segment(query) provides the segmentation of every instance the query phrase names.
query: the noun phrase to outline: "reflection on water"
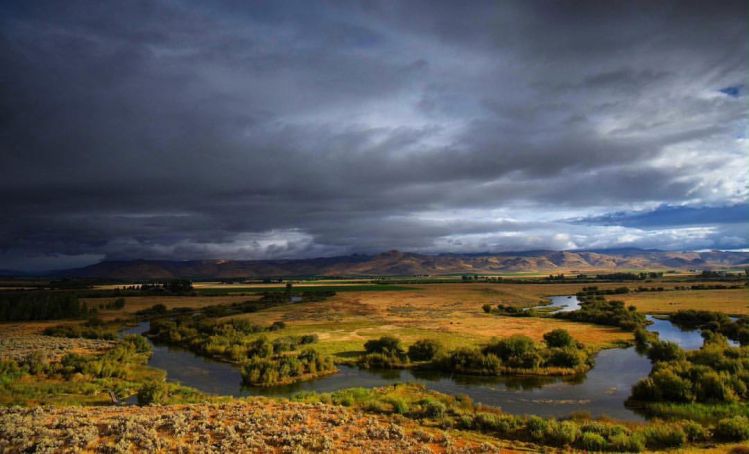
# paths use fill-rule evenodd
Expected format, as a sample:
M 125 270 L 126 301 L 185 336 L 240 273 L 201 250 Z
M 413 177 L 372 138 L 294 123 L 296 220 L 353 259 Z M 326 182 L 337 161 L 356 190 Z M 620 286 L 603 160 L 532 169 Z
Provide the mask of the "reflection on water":
M 552 302 L 549 304 L 532 307 L 531 309 L 546 309 L 555 308 L 550 312 L 567 312 L 574 311 L 580 308 L 580 302 L 576 296 L 553 296 L 548 298 Z
M 659 333 L 659 339 L 663 341 L 669 341 L 677 343 L 680 347 L 686 350 L 695 350 L 701 348 L 703 344 L 703 338 L 700 330 L 683 330 L 667 320 L 655 318 L 654 316 L 648 314 L 647 319 L 653 323 L 646 328 L 650 331 Z M 740 347 L 739 343 L 729 339 L 728 344 L 734 347 Z
M 653 323 L 647 327 L 647 331 L 658 332 L 660 340 L 674 342 L 684 349 L 689 350 L 699 349 L 703 344 L 703 339 L 699 330 L 692 330 L 690 331 L 682 330 L 667 320 L 656 318 L 649 314 L 646 319 Z
M 634 352 L 634 348 L 604 350 L 597 355 L 596 365 L 587 375 L 567 379 L 546 377 L 493 377 L 451 376 L 435 372 L 404 370 L 374 371 L 342 366 L 341 373 L 314 381 L 264 389 L 252 389 L 250 393 L 277 396 L 289 395 L 302 391 L 331 392 L 342 388 L 358 386 L 365 387 L 383 386 L 403 382 L 420 383 L 434 390 L 450 394 L 466 394 L 476 402 L 499 407 L 508 412 L 518 414 L 534 414 L 544 416 L 565 416 L 575 412 L 585 411 L 594 416 L 608 415 L 615 418 L 629 420 L 642 420 L 640 416 L 624 407 L 623 403 L 629 395 L 631 386 L 650 371 L 650 361 Z
M 594 416 L 606 416 L 626 420 L 642 420 L 641 416 L 626 408 L 623 403 L 629 396 L 632 385 L 650 372 L 650 361 L 631 348 L 602 350 L 597 356 L 594 368 L 585 375 L 574 377 L 482 377 L 449 375 L 433 371 L 409 370 L 365 370 L 347 366 L 339 366 L 339 373 L 312 381 L 268 388 L 242 388 L 240 370 L 232 365 L 198 356 L 183 349 L 154 344 L 150 366 L 166 370 L 169 381 L 176 381 L 208 393 L 237 396 L 252 395 L 287 396 L 302 391 L 329 392 L 351 387 L 374 387 L 406 382 L 422 384 L 433 390 L 451 394 L 466 394 L 476 402 L 499 407 L 508 412 L 518 414 L 534 414 L 544 416 L 566 416 L 574 412 L 586 412 Z M 660 334 L 661 339 L 674 341 L 686 349 L 698 348 L 703 344 L 699 331 L 682 331 L 668 321 L 647 317 L 654 323 L 647 328 Z M 580 305 L 576 297 L 552 297 L 552 306 L 565 310 L 576 310 Z M 126 330 L 122 334 L 139 334 L 148 330 L 148 321 Z

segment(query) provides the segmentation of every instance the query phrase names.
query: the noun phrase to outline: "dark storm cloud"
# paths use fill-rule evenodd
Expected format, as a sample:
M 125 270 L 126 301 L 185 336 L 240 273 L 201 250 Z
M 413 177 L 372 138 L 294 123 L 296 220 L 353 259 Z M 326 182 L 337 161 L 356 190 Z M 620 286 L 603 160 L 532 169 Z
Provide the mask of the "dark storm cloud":
M 721 222 L 687 223 L 659 233 L 628 224 L 589 226 L 557 220 L 589 217 L 668 204 L 675 206 L 732 206 L 747 200 L 744 80 L 747 69 L 746 2 L 723 2 L 719 7 L 702 2 L 427 2 L 221 2 L 20 2 L 3 4 L 0 41 L 0 195 L 3 201 L 0 229 L 0 267 L 45 267 L 107 258 L 296 257 L 398 248 L 425 251 L 653 244 L 657 240 L 670 247 L 734 247 L 748 236 Z

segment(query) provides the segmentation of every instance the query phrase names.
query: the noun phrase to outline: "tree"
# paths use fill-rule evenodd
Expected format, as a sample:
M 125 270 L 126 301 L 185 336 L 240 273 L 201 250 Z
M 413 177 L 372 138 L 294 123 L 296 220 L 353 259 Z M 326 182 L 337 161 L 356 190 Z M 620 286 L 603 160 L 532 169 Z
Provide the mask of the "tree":
M 404 354 L 405 352 L 399 339 L 391 336 L 382 336 L 382 338 L 370 340 L 365 343 L 365 350 L 369 353 L 398 354 Z
M 139 390 L 137 396 L 138 404 L 141 405 L 158 404 L 165 403 L 168 398 L 168 386 L 164 383 L 153 382 L 143 385 Z
M 443 350 L 442 344 L 435 340 L 427 339 L 421 339 L 409 347 L 408 352 L 409 358 L 413 361 L 430 361 L 440 354 Z
M 574 340 L 567 330 L 561 329 L 555 329 L 543 335 L 544 340 L 549 347 L 554 348 L 558 347 L 559 348 L 573 346 L 575 341 Z
M 685 353 L 676 343 L 668 341 L 658 341 L 652 343 L 648 352 L 648 357 L 652 362 L 667 361 L 673 361 L 685 358 Z

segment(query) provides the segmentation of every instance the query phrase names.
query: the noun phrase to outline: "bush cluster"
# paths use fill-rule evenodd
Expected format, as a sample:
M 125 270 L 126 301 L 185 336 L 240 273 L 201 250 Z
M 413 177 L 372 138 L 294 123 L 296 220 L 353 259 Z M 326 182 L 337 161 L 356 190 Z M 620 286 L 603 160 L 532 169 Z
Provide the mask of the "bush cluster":
M 308 378 L 314 378 L 320 375 L 332 373 L 337 370 L 331 358 L 321 355 L 317 351 L 308 348 L 294 355 L 255 356 L 250 358 L 244 365 L 242 369 L 243 382 L 248 385 L 257 386 L 271 386 L 291 383 Z
M 228 321 L 218 322 L 211 319 L 191 317 L 182 317 L 171 320 L 167 319 L 153 319 L 148 334 L 160 342 L 179 345 L 201 354 L 235 362 L 240 362 L 249 356 L 257 356 L 256 349 L 267 349 L 269 354 L 295 350 L 300 346 L 317 342 L 317 335 L 312 335 L 279 337 L 271 343 L 265 338 L 253 336 L 260 333 L 280 331 L 286 327 L 285 323 L 279 321 L 267 326 L 256 325 L 246 320 L 233 319 Z
M 19 360 L 6 360 L 0 361 L 0 383 L 7 384 L 24 375 L 31 375 L 47 377 L 58 377 L 68 379 L 76 374 L 81 374 L 91 378 L 109 378 L 113 377 L 124 378 L 128 377 L 133 366 L 145 364 L 150 356 L 151 352 L 151 345 L 143 336 L 133 335 L 125 338 L 101 356 L 88 356 L 72 353 L 65 354 L 59 361 L 51 361 L 50 356 L 42 351 L 36 351 Z
M 596 294 L 589 294 L 582 292 L 576 295 L 581 302 L 580 309 L 575 311 L 563 312 L 556 312 L 553 317 L 613 326 L 617 326 L 628 331 L 633 331 L 641 327 L 645 326 L 646 320 L 644 314 L 639 313 L 634 306 L 625 307 L 624 302 L 618 301 L 606 301 L 603 297 Z
M 382 368 L 394 368 L 405 367 L 414 362 L 423 367 L 430 367 L 452 373 L 472 375 L 498 375 L 506 373 L 572 374 L 582 372 L 592 366 L 592 354 L 572 338 L 566 330 L 558 329 L 544 334 L 544 343 L 536 343 L 529 337 L 517 335 L 502 339 L 494 339 L 482 348 L 461 348 L 447 352 L 438 341 L 426 339 L 418 340 L 405 351 L 400 340 L 394 337 L 386 336 L 366 342 L 365 346 L 366 354 L 360 357 L 358 363 L 361 367 Z
M 77 324 L 59 325 L 46 328 L 43 332 L 44 335 L 57 337 L 76 338 L 115 340 L 117 336 L 119 324 L 107 324 L 96 318 L 92 318 L 82 324 Z
M 690 403 L 728 403 L 749 400 L 749 351 L 743 348 L 730 347 L 725 337 L 715 334 L 707 340 L 700 350 L 686 352 L 672 342 L 653 341 L 649 342 L 646 349 L 648 357 L 655 363 L 648 377 L 639 381 L 632 389 L 631 403 L 642 402 L 646 403 L 659 402 Z
M 497 375 L 503 373 L 511 373 L 515 370 L 543 372 L 543 369 L 555 368 L 562 369 L 567 369 L 573 372 L 580 372 L 592 366 L 592 355 L 580 344 L 573 339 L 566 330 L 558 329 L 544 335 L 545 345 L 536 343 L 529 337 L 517 335 L 502 339 L 495 339 L 481 349 L 464 348 L 453 351 L 441 358 L 437 365 L 440 369 L 455 373 L 481 375 Z
M 473 404 L 469 398 L 452 396 L 428 391 L 420 385 L 401 385 L 376 389 L 353 388 L 327 394 L 305 393 L 297 395 L 294 399 L 306 402 L 321 402 L 360 408 L 367 411 L 382 413 L 395 413 L 414 419 L 436 421 L 441 427 L 452 427 L 483 432 L 503 439 L 515 440 L 562 448 L 570 448 L 590 451 L 635 452 L 685 447 L 689 443 L 716 441 L 740 441 L 749 439 L 749 420 L 745 417 L 733 417 L 722 420 L 713 426 L 698 424 L 690 421 L 668 422 L 653 421 L 647 424 L 630 426 L 602 420 L 541 418 L 537 416 L 522 416 L 503 413 L 497 409 Z

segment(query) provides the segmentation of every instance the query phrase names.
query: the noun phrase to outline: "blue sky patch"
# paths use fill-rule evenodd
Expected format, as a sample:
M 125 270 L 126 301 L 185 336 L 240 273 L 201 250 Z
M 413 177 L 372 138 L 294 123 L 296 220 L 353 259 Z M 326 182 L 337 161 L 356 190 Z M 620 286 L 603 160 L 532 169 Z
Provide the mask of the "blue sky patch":
M 749 222 L 749 203 L 722 206 L 707 206 L 697 207 L 662 205 L 652 211 L 628 212 L 618 212 L 580 219 L 576 223 L 592 225 L 618 225 L 639 228 L 674 226 L 705 225 Z
M 741 84 L 740 85 L 730 86 L 720 89 L 719 91 L 724 94 L 732 97 L 736 98 L 742 95 L 744 87 L 744 86 L 745 85 Z

